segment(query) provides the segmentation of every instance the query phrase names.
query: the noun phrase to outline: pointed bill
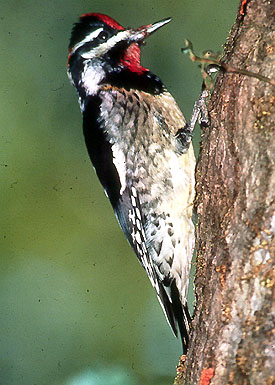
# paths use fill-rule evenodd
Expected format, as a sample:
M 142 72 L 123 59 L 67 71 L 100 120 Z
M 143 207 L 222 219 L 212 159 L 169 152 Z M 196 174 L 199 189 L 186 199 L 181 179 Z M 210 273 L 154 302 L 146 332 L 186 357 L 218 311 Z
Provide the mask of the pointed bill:
M 142 33 L 143 31 L 147 33 L 148 35 L 152 33 L 163 26 L 171 21 L 171 18 L 167 18 L 153 24 L 148 24 L 150 25 L 144 26 L 139 28 L 139 29 Z
M 157 30 L 171 21 L 171 18 L 167 18 L 153 24 L 148 24 L 150 25 L 143 26 L 135 30 L 131 36 L 131 40 L 134 41 L 138 42 L 143 40 Z

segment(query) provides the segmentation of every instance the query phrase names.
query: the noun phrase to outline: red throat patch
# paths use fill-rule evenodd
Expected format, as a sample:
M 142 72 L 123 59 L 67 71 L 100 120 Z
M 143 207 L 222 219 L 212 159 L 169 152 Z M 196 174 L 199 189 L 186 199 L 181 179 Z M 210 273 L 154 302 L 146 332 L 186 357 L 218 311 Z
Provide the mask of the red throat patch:
M 132 43 L 127 49 L 124 54 L 124 55 L 121 60 L 121 63 L 129 69 L 129 70 L 138 74 L 142 74 L 144 72 L 149 70 L 141 66 L 140 61 L 140 48 L 138 44 Z

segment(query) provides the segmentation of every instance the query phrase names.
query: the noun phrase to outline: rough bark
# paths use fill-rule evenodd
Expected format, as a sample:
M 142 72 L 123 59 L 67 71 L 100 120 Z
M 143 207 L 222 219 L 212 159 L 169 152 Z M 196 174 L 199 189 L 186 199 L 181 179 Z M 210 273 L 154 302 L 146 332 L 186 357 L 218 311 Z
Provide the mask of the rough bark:
M 197 233 L 197 271 L 195 283 L 197 303 L 191 338 L 191 343 L 185 364 L 184 374 L 179 376 L 175 383 L 180 384 L 222 385 L 227 384 L 275 384 L 275 370 L 274 311 L 272 314 L 272 292 L 274 288 L 274 248 L 272 226 L 272 214 L 274 223 L 274 156 L 275 152 L 273 135 L 275 115 L 275 105 L 274 86 L 254 78 L 242 75 L 221 72 L 217 79 L 209 105 L 211 125 L 203 131 L 202 146 L 196 173 L 197 189 L 197 207 L 199 218 Z M 261 0 L 241 1 L 237 19 L 231 31 L 225 50 L 224 61 L 232 66 L 261 74 L 270 78 L 274 77 L 273 71 L 275 51 L 274 40 L 275 2 Z

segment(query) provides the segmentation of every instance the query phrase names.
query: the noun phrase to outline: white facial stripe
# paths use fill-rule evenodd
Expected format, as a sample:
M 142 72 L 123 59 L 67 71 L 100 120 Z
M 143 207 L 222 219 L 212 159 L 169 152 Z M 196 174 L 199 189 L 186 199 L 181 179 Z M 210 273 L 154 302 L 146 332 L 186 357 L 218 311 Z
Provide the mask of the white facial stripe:
M 92 32 L 81 41 L 77 44 L 74 47 L 71 53 L 71 54 L 73 53 L 80 47 L 86 43 L 93 40 L 94 38 L 98 37 L 98 36 L 103 29 L 102 27 Z
M 98 57 L 103 55 L 113 47 L 119 42 L 127 39 L 131 34 L 132 33 L 128 30 L 124 30 L 119 32 L 105 42 L 100 44 L 100 45 L 81 55 L 84 59 L 88 59 Z

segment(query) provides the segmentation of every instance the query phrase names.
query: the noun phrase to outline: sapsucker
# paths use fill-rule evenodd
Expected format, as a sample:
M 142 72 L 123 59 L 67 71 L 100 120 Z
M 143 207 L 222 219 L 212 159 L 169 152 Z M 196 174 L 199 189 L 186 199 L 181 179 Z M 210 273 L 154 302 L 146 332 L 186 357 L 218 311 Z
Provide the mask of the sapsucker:
M 91 161 L 110 201 L 120 225 L 154 287 L 168 321 L 176 336 L 180 329 L 185 353 L 187 348 L 190 317 L 187 305 L 187 296 L 190 268 L 194 245 L 194 226 L 192 222 L 192 207 L 194 196 L 194 178 L 195 160 L 191 140 L 191 132 L 176 102 L 158 77 L 140 64 L 140 46 L 146 37 L 170 21 L 169 19 L 135 29 L 125 29 L 113 19 L 103 14 L 91 13 L 83 15 L 73 29 L 69 46 L 68 74 L 79 95 L 79 101 L 83 117 L 84 136 Z

